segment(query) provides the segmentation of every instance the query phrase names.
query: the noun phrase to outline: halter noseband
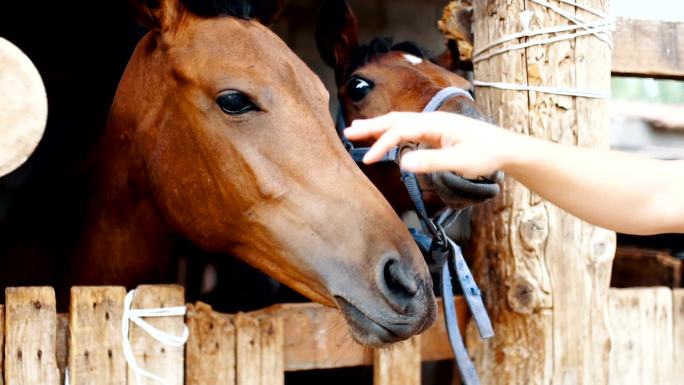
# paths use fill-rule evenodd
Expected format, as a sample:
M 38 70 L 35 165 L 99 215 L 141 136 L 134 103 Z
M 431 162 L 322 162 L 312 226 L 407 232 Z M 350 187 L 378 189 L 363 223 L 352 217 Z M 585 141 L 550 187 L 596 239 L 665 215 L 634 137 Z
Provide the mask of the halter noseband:
M 459 330 L 452 285 L 452 271 L 456 275 L 464 297 L 479 331 L 481 338 L 485 339 L 493 337 L 493 329 L 481 296 L 480 290 L 475 282 L 458 245 L 446 235 L 443 225 L 447 219 L 455 214 L 454 210 L 447 208 L 434 220 L 428 216 L 416 174 L 401 170 L 401 178 L 413 203 L 424 229 L 408 229 L 426 258 L 428 264 L 437 265 L 441 270 L 441 288 L 448 336 L 464 385 L 480 385 L 479 378 L 468 353 Z M 474 101 L 469 92 L 458 87 L 448 87 L 439 90 L 426 105 L 422 112 L 433 112 L 438 110 L 452 97 L 462 96 Z M 341 132 L 347 126 L 340 106 L 337 119 L 339 136 L 355 162 L 360 163 L 370 147 L 356 148 Z M 393 147 L 379 162 L 399 163 L 401 154 L 406 145 Z

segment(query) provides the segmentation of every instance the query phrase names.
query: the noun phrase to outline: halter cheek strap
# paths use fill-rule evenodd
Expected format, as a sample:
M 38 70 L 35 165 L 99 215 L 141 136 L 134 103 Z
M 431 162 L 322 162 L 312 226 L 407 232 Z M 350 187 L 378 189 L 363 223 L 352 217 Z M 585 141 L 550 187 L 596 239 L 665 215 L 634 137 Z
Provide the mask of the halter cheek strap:
M 456 275 L 464 297 L 479 331 L 481 338 L 486 339 L 494 336 L 493 329 L 481 296 L 480 290 L 475 282 L 458 245 L 446 236 L 443 226 L 445 220 L 453 210 L 447 208 L 435 222 L 428 216 L 416 174 L 401 170 L 401 177 L 418 215 L 429 234 L 415 229 L 409 229 L 422 251 L 427 252 L 432 260 L 441 265 L 441 290 L 443 298 L 446 328 L 449 339 L 464 385 L 479 385 L 480 381 L 474 366 L 469 356 L 458 327 L 458 321 L 454 303 L 452 283 L 452 270 Z M 455 87 L 448 87 L 439 90 L 424 107 L 423 112 L 433 112 L 438 110 L 452 97 L 466 97 L 471 101 L 475 101 L 468 91 Z M 370 148 L 354 148 L 353 144 L 341 134 L 346 125 L 341 108 L 337 116 L 338 131 L 343 142 L 355 161 L 359 164 Z M 398 162 L 401 154 L 401 148 L 397 146 L 391 149 L 380 162 Z
M 437 92 L 426 105 L 423 110 L 423 112 L 433 112 L 438 110 L 449 98 L 460 96 L 467 97 L 470 101 L 474 101 L 472 95 L 467 91 L 463 89 L 455 87 L 446 87 Z

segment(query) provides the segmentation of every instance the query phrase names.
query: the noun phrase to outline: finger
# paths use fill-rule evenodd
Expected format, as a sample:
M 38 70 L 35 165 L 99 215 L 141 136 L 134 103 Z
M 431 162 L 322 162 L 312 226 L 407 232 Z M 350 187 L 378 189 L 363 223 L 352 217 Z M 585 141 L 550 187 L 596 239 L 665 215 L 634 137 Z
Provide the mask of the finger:
M 419 114 L 407 112 L 394 112 L 370 119 L 358 119 L 353 121 L 351 126 L 343 131 L 348 139 L 352 140 L 377 139 L 385 132 L 391 128 L 410 122 L 414 122 L 418 120 Z
M 425 173 L 443 171 L 451 171 L 461 173 L 466 172 L 462 168 L 462 163 L 458 151 L 455 151 L 454 147 L 448 147 L 450 148 L 418 150 L 407 153 L 401 158 L 401 168 L 412 172 L 421 173 Z
M 441 137 L 443 133 L 443 129 L 433 128 L 423 128 L 415 126 L 402 126 L 394 127 L 385 132 L 373 145 L 364 157 L 363 162 L 367 164 L 375 162 L 379 160 L 393 147 L 403 142 L 417 142 L 426 143 L 435 147 L 439 147 L 441 143 Z

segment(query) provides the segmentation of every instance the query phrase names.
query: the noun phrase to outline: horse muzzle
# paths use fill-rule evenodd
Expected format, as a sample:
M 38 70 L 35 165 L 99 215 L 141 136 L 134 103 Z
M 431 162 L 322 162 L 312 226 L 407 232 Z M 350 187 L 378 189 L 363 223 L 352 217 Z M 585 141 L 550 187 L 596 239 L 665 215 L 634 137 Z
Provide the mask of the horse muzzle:
M 436 303 L 434 298 L 431 279 L 426 280 L 417 276 L 409 266 L 396 259 L 389 258 L 378 266 L 378 270 L 375 277 L 378 295 L 374 295 L 370 298 L 356 299 L 352 293 L 345 295 L 335 295 L 335 300 L 351 329 L 352 334 L 357 341 L 365 345 L 376 347 L 403 340 L 420 333 L 432 325 L 436 316 Z

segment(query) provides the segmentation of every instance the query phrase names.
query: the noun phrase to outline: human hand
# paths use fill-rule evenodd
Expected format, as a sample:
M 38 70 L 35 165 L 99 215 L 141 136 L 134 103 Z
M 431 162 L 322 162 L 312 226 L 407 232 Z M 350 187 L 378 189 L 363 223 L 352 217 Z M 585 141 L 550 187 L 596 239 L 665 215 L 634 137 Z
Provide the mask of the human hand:
M 401 160 L 401 167 L 408 171 L 424 173 L 440 171 L 452 171 L 467 177 L 474 177 L 492 174 L 502 169 L 516 147 L 515 141 L 519 136 L 488 123 L 456 114 L 441 112 L 422 113 L 394 112 L 374 119 L 356 120 L 343 133 L 351 140 L 377 139 L 362 161 L 367 164 L 378 161 L 391 148 L 403 142 L 417 142 L 427 144 L 435 149 L 422 149 L 406 153 Z

